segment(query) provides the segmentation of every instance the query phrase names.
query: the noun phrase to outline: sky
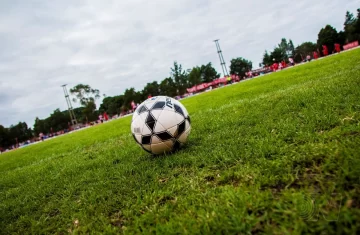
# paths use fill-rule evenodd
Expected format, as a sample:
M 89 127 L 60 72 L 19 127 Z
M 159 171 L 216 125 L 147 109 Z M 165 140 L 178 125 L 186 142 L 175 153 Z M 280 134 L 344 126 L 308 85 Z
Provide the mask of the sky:
M 170 70 L 175 60 L 186 69 L 211 62 L 218 72 L 222 72 L 214 40 L 218 38 L 228 68 L 231 58 L 243 57 L 252 61 L 256 69 L 265 50 L 272 50 L 283 37 L 292 39 L 295 46 L 305 41 L 316 42 L 319 29 L 329 24 L 342 31 L 346 10 L 354 12 L 360 7 L 360 0 L 303 0 L 299 1 L 265 0 L 240 1 L 236 0 L 103 0 L 54 0 L 50 1 L 32 0 L 0 0 L 0 124 L 7 127 L 24 120 L 32 128 L 36 117 L 45 118 L 57 108 L 63 110 L 67 108 L 61 85 L 68 84 L 68 89 L 80 83 L 87 84 L 108 96 L 121 95 L 128 87 L 140 90 L 149 82 L 162 80 L 170 75 Z M 74 107 L 80 106 L 75 103 Z

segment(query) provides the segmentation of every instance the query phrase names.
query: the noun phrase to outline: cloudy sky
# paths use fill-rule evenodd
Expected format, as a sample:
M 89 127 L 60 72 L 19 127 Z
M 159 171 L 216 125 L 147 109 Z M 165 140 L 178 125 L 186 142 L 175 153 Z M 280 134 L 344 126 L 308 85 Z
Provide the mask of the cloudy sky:
M 155 80 L 159 81 L 168 76 L 172 64 L 175 59 L 186 68 L 211 62 L 220 73 L 221 68 L 213 39 L 220 39 L 220 44 L 228 67 L 232 58 L 240 56 L 252 60 L 255 67 L 260 61 L 265 49 L 272 50 L 282 37 L 291 38 L 296 45 L 304 41 L 315 41 L 320 28 L 329 23 L 341 31 L 346 10 L 355 11 L 360 5 L 358 0 L 320 0 L 282 1 L 255 0 L 249 1 L 229 0 L 91 0 L 0 0 L 0 124 L 7 126 L 24 120 L 32 127 L 35 117 L 46 118 L 55 108 L 67 109 L 61 85 L 67 83 L 69 88 L 79 83 L 84 83 L 100 90 L 102 94 L 110 96 L 122 94 L 126 88 L 135 87 L 138 91 L 147 83 Z

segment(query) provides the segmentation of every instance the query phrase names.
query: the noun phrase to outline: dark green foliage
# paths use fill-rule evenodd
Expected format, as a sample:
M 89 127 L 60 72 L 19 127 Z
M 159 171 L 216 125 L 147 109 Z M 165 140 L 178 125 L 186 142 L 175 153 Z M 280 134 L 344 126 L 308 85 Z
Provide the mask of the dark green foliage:
M 29 128 L 25 122 L 20 122 L 16 125 L 12 125 L 8 128 L 3 127 L 5 126 L 0 125 L 0 150 L 5 149 L 12 146 L 22 142 L 25 141 L 29 140 L 33 137 L 33 133 L 31 129 L 32 128 Z
M 216 68 L 213 68 L 211 63 L 209 62 L 208 64 L 195 67 L 191 70 L 188 76 L 188 81 L 189 87 L 203 83 L 207 83 L 212 81 L 220 77 L 220 74 L 217 73 L 215 69 Z
M 356 25 L 357 24 L 359 20 L 356 18 L 354 16 L 351 12 L 347 11 L 346 13 L 344 25 L 344 32 L 346 40 L 346 43 L 352 42 L 356 40 L 359 40 L 359 32 L 357 32 Z
M 149 95 L 153 96 L 157 96 L 160 95 L 160 86 L 157 81 L 155 81 L 151 83 L 147 83 L 147 84 L 144 88 L 141 93 L 142 95 L 142 100 L 146 100 Z
M 302 61 L 306 58 L 307 55 L 311 55 L 312 56 L 314 51 L 317 51 L 318 49 L 316 44 L 311 42 L 305 42 L 300 45 L 296 47 L 295 52 L 294 60 L 298 63 Z
M 124 110 L 128 110 L 131 109 L 131 102 L 134 101 L 135 103 L 139 103 L 142 102 L 142 94 L 134 89 L 135 88 L 129 88 L 131 89 L 126 89 L 124 93 L 124 100 L 123 107 L 124 105 Z
M 115 115 L 120 113 L 122 108 L 124 104 L 124 96 L 122 95 L 119 96 L 109 97 L 104 98 L 101 105 L 100 104 L 99 111 L 101 113 L 105 112 L 108 113 L 110 115 Z
M 264 55 L 263 56 L 262 65 L 265 66 L 269 66 L 273 64 L 273 60 L 268 52 L 269 51 L 265 51 Z
M 160 84 L 160 94 L 163 95 L 171 97 L 175 97 L 177 94 L 177 87 L 175 83 L 171 77 L 167 78 L 165 78 Z
M 3 127 L 5 126 L 0 125 L 0 151 L 7 148 L 27 140 L 32 139 L 33 135 L 31 128 L 29 128 L 25 122 L 20 122 L 16 125 L 12 125 L 8 128 Z
M 82 106 L 86 106 L 89 102 L 95 103 L 95 100 L 100 98 L 100 94 L 99 96 L 100 91 L 98 89 L 94 89 L 89 86 L 90 85 L 79 84 L 74 87 L 70 89 L 70 92 L 73 96 L 74 94 L 76 98 L 73 98 L 74 103 L 75 102 L 79 101 Z
M 220 73 L 219 75 L 213 66 L 212 65 L 210 61 L 209 63 L 205 65 L 201 65 L 200 69 L 201 71 L 201 82 L 210 82 L 220 77 Z
M 100 91 L 97 89 L 93 89 L 88 85 L 80 84 L 79 84 L 74 87 L 70 89 L 70 93 L 76 97 L 77 98 L 73 98 L 74 103 L 75 102 L 79 101 L 80 103 L 83 107 L 81 119 L 79 119 L 81 122 L 86 123 L 97 120 L 97 116 L 95 100 L 100 98 Z
M 190 72 L 188 78 L 189 82 L 189 86 L 191 87 L 195 85 L 201 84 L 202 82 L 202 75 L 201 68 L 197 66 L 198 67 L 194 67 Z
M 41 120 L 38 118 L 35 119 L 34 129 L 34 133 L 36 137 L 37 136 L 41 133 L 51 133 L 51 131 L 56 132 L 68 128 L 68 124 L 70 121 L 70 117 L 68 112 L 66 111 L 62 112 L 58 109 L 56 109 L 49 117 L 43 120 Z
M 335 28 L 330 25 L 326 25 L 326 27 L 321 29 L 318 35 L 318 37 L 317 44 L 320 51 L 322 51 L 322 45 L 326 45 L 328 48 L 329 54 L 331 54 L 333 52 L 334 48 L 334 44 L 339 42 L 338 41 L 339 37 L 337 32 Z
M 291 39 L 288 42 L 286 38 L 282 38 L 280 43 L 279 43 L 277 47 L 275 47 L 273 51 L 270 52 L 266 51 L 265 52 L 263 56 L 263 60 L 262 65 L 267 65 L 267 66 L 271 65 L 275 62 L 279 63 L 279 62 L 283 61 L 287 61 L 288 59 L 289 58 L 294 56 L 296 52 L 295 51 L 294 45 Z
M 175 67 L 171 68 L 171 75 L 175 83 L 176 87 L 176 95 L 180 95 L 186 93 L 186 88 L 190 87 L 189 86 L 188 81 L 188 73 L 184 70 L 183 69 L 181 64 L 179 64 L 175 61 L 173 66 Z
M 245 59 L 241 57 L 237 57 L 239 58 L 233 59 L 231 60 L 230 69 L 230 74 L 235 74 L 241 77 L 244 77 L 247 72 L 251 71 L 252 67 L 252 62 Z

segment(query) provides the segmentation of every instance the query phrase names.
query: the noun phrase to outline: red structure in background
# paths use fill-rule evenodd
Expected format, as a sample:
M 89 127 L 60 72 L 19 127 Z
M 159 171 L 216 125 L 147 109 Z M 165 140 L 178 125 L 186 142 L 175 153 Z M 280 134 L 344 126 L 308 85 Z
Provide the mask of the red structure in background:
M 109 120 L 109 118 L 106 112 L 104 112 L 103 115 L 104 120 L 107 121 Z
M 339 52 L 340 54 L 341 48 L 340 44 L 336 43 L 335 45 L 334 43 L 335 49 L 335 50 L 338 54 Z
M 328 54 L 328 47 L 326 45 L 322 45 L 323 50 L 322 51 L 324 56 L 327 56 Z
M 313 53 L 313 57 L 314 59 L 318 59 L 319 57 L 318 53 L 315 51 Z
M 354 42 L 349 43 L 343 46 L 343 49 L 346 50 L 359 46 L 359 42 L 358 41 L 354 41 Z
M 274 62 L 272 66 L 272 69 L 274 72 L 277 71 L 279 66 L 277 62 Z
M 212 88 L 216 88 L 217 87 L 221 84 L 225 84 L 224 85 L 228 83 L 227 77 L 222 77 L 224 78 L 220 78 L 208 83 L 203 83 L 192 87 L 187 89 L 188 94 L 189 93 L 192 93 L 202 91 L 206 89 L 211 86 Z M 231 79 L 232 82 L 236 81 L 240 81 L 240 80 L 239 76 L 235 75 L 230 75 Z

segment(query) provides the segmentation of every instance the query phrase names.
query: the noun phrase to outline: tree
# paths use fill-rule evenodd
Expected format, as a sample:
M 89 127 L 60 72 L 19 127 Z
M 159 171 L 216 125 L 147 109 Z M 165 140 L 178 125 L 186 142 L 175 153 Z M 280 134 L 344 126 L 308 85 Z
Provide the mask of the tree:
M 47 125 L 50 130 L 46 130 L 47 132 L 51 131 L 51 130 L 55 132 L 66 129 L 68 126 L 69 121 L 70 123 L 70 118 L 67 112 L 61 112 L 60 109 L 56 109 L 45 121 L 47 122 Z
M 4 149 L 11 145 L 11 142 L 9 140 L 9 133 L 8 128 L 3 127 L 5 126 L 0 125 L 0 150 L 1 152 L 3 148 Z
M 360 40 L 360 8 L 358 9 L 357 10 L 357 18 L 355 24 L 354 22 L 355 27 L 355 31 L 358 37 L 357 36 L 357 40 Z
M 347 37 L 345 32 L 344 31 L 340 31 L 338 34 L 337 42 L 341 45 L 345 45 L 347 42 Z
M 83 111 L 83 116 L 81 120 L 84 123 L 94 121 L 98 119 L 98 112 L 96 112 L 96 106 L 95 102 L 88 102 L 84 108 Z
M 179 95 L 186 93 L 186 87 L 187 89 L 189 85 L 187 79 L 188 81 L 188 75 L 186 71 L 182 69 L 182 65 L 177 63 L 175 60 L 174 65 L 174 66 L 175 67 L 171 68 L 171 75 L 175 82 L 176 88 L 176 94 Z
M 252 69 L 252 62 L 245 59 L 241 57 L 239 57 L 231 60 L 230 69 L 230 74 L 234 74 L 240 76 L 238 77 L 242 77 L 246 75 L 244 74 Z
M 86 121 L 86 116 L 84 116 L 84 107 L 76 107 L 78 108 L 74 108 L 73 110 L 77 120 L 79 122 L 85 123 Z M 68 110 L 64 111 L 63 111 L 66 115 L 70 115 L 69 114 Z M 69 125 L 71 125 L 70 121 L 68 124 Z
M 276 47 L 272 53 L 271 51 L 270 57 L 272 58 L 273 62 L 276 61 L 274 62 L 279 62 L 287 59 L 287 56 L 285 51 L 278 47 L 277 48 Z
M 40 133 L 47 133 L 47 129 L 45 125 L 45 120 L 42 120 L 37 117 L 36 117 L 33 129 L 34 131 L 35 136 L 39 136 Z
M 288 42 L 286 38 L 282 38 L 280 43 L 279 43 L 277 47 L 274 48 L 274 51 L 270 52 L 270 55 L 266 50 L 263 56 L 263 59 L 262 64 L 265 65 L 270 65 L 274 63 L 274 61 L 277 62 L 283 61 L 283 60 L 287 61 L 289 57 L 293 57 L 295 54 L 295 50 L 294 45 L 291 39 Z
M 142 100 L 142 96 L 140 92 L 135 91 L 134 87 L 129 89 L 126 89 L 124 93 L 124 99 L 123 108 L 127 110 L 131 109 L 131 102 L 134 101 L 136 103 L 140 103 Z
M 313 55 L 311 54 L 315 51 L 317 51 L 317 46 L 315 43 L 309 42 L 305 42 L 297 46 L 295 50 L 294 61 L 298 63 L 299 62 L 303 61 L 306 57 L 308 55 Z
M 344 27 L 344 31 L 346 38 L 346 43 L 348 43 L 356 40 L 357 38 L 356 29 L 356 25 L 357 21 L 354 17 L 354 16 L 351 12 L 347 11 L 345 17 Z
M 200 67 L 201 75 L 201 81 L 202 83 L 206 82 L 210 82 L 220 77 L 220 73 L 219 75 L 213 66 L 212 65 L 210 61 L 209 63 Z
M 195 68 L 191 69 L 188 75 L 188 86 L 190 87 L 203 83 L 207 83 L 212 81 L 220 77 L 220 73 L 219 75 L 216 70 L 212 66 L 211 62 L 207 63 L 209 64 L 193 67 Z
M 326 25 L 326 27 L 321 29 L 318 35 L 318 38 L 317 43 L 318 47 L 322 52 L 322 46 L 325 45 L 328 47 L 329 53 L 331 53 L 334 49 L 334 44 L 338 42 L 338 34 L 335 28 L 330 25 Z
M 171 77 L 167 78 L 165 78 L 160 84 L 160 94 L 163 95 L 171 97 L 175 97 L 177 94 L 177 89 L 175 83 Z
M 270 65 L 274 62 L 273 61 L 267 50 L 266 50 L 263 56 L 262 64 L 265 65 L 269 66 Z
M 20 143 L 28 140 L 33 136 L 31 128 L 28 128 L 27 124 L 24 122 L 20 122 L 16 125 L 11 125 L 9 129 L 8 130 L 8 140 L 11 145 L 15 145 L 17 142 Z
M 82 106 L 84 107 L 83 111 L 83 115 L 82 122 L 93 121 L 97 119 L 97 113 L 95 112 L 96 108 L 95 100 L 100 98 L 100 92 L 98 89 L 94 89 L 87 85 L 81 84 L 79 84 L 69 90 L 71 94 L 76 96 L 77 97 L 72 100 L 75 102 L 79 101 Z
M 160 89 L 159 85 L 157 81 L 153 81 L 152 83 L 147 83 L 147 84 L 143 89 L 141 93 L 142 93 L 142 98 L 143 100 L 148 99 L 146 98 L 150 95 L 154 96 L 158 96 L 159 94 L 159 89 Z
M 119 95 L 121 96 L 107 97 L 105 98 L 100 106 L 99 111 L 101 113 L 105 112 L 109 114 L 110 115 L 114 115 L 119 114 L 124 103 L 124 97 L 123 95 Z
M 94 89 L 89 86 L 90 85 L 79 84 L 69 90 L 71 94 L 76 96 L 76 98 L 73 98 L 74 103 L 75 102 L 80 101 L 80 103 L 82 106 L 86 106 L 89 102 L 91 102 L 95 103 L 95 100 L 99 98 L 100 98 L 100 92 L 98 89 Z
M 289 57 L 293 57 L 295 54 L 295 48 L 292 40 L 290 39 L 288 44 L 287 51 L 287 56 Z
M 202 83 L 202 73 L 201 68 L 197 66 L 198 67 L 194 67 L 189 74 L 188 78 L 189 86 L 191 87 Z

